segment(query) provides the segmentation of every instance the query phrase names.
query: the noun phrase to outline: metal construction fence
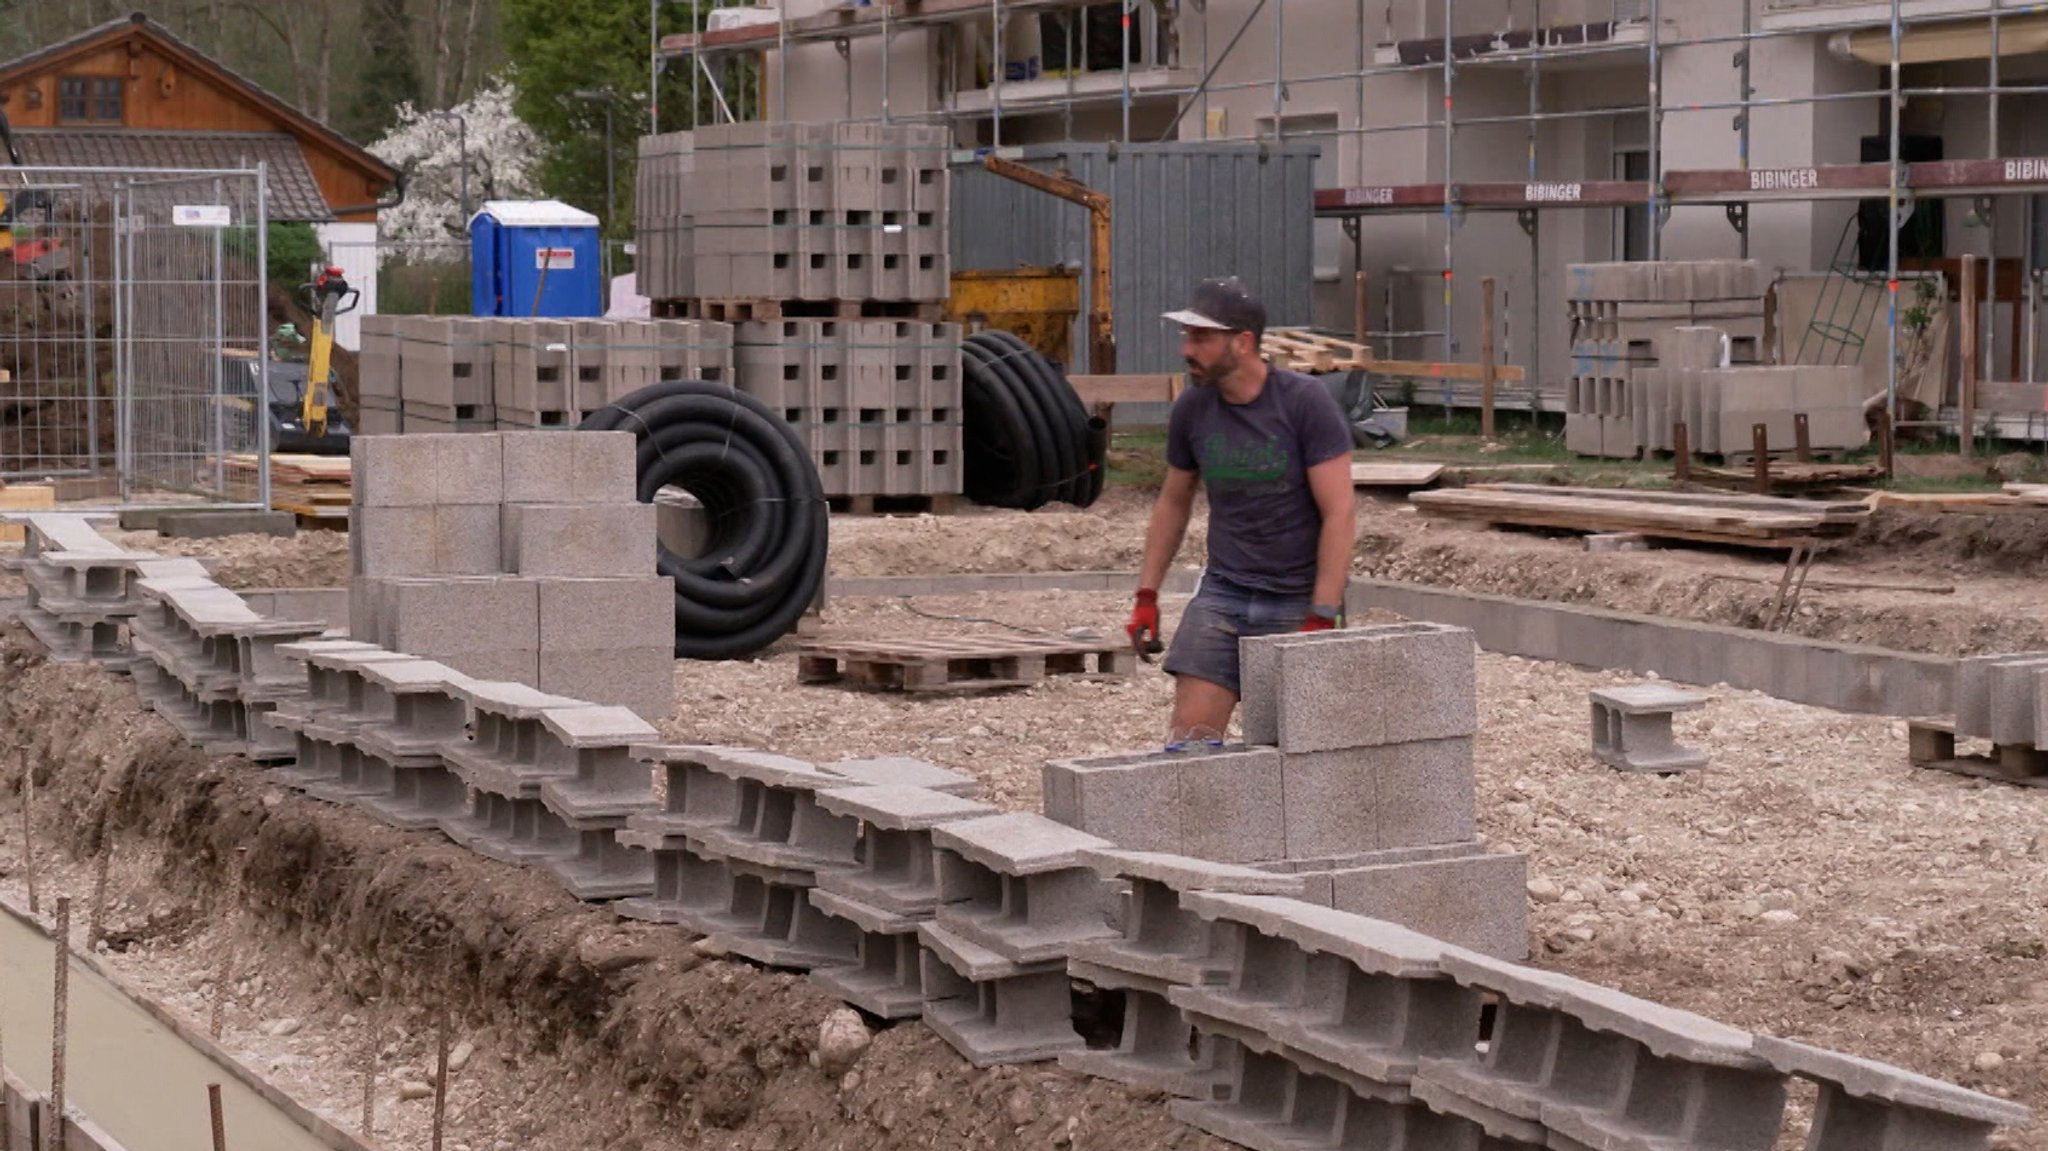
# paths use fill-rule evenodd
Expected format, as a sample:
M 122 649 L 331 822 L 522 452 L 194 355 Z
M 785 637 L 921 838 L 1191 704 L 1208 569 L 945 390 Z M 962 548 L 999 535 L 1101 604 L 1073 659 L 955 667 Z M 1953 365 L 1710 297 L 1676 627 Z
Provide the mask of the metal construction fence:
M 0 175 L 0 381 L 0 478 L 26 480 L 89 477 L 103 481 L 97 489 L 124 502 L 266 503 L 268 498 L 268 414 L 258 393 L 270 345 L 265 277 L 267 219 L 263 169 L 209 171 L 9 168 Z

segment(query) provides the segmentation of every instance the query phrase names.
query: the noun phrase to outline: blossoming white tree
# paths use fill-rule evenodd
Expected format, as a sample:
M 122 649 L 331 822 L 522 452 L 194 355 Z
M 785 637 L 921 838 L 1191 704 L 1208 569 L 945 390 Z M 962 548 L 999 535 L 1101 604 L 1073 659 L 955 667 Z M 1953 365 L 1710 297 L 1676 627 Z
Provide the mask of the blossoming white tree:
M 463 172 L 467 164 L 469 209 L 473 211 L 486 200 L 529 198 L 539 194 L 536 172 L 540 144 L 535 134 L 512 110 L 514 91 L 502 78 L 486 86 L 448 114 L 401 104 L 394 130 L 368 148 L 374 155 L 408 172 L 406 194 L 401 205 L 378 214 L 381 239 L 400 243 L 461 242 L 466 234 L 462 208 Z

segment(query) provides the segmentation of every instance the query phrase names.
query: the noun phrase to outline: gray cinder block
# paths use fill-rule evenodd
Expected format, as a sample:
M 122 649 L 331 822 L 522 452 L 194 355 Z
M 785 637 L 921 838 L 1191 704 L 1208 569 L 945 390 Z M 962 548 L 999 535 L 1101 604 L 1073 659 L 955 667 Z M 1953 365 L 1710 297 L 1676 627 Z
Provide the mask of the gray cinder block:
M 980 790 L 980 780 L 909 756 L 843 760 L 821 765 L 821 769 L 867 786 L 894 786 L 915 788 L 971 797 Z
M 1286 856 L 1281 756 L 1270 748 L 1228 747 L 1177 752 L 1150 752 L 1047 762 L 1042 774 L 1045 815 L 1130 850 L 1167 852 L 1241 864 Z
M 1083 853 L 1082 861 L 1106 878 L 1127 880 L 1131 886 L 1121 937 L 1076 943 L 1069 954 L 1077 960 L 1177 984 L 1199 985 L 1216 981 L 1228 971 L 1233 958 L 1230 948 L 1236 937 L 1219 936 L 1205 920 L 1182 907 L 1181 892 L 1204 891 L 1299 896 L 1308 886 L 1301 877 L 1177 856 L 1152 853 L 1092 850 Z
M 1123 1010 L 1117 1048 L 1104 1050 L 1068 1051 L 1058 1056 L 1062 1068 L 1139 1088 L 1189 1098 L 1207 1098 L 1228 1080 L 1218 1063 L 1218 1044 L 1212 1037 L 1195 1035 L 1185 1016 L 1167 998 L 1171 983 L 1076 959 L 1069 962 L 1069 975 L 1104 990 L 1122 992 Z
M 358 435 L 351 438 L 351 501 L 356 508 L 379 507 L 432 507 L 439 499 L 437 445 L 431 436 L 388 436 Z
M 815 969 L 809 978 L 820 987 L 864 1011 L 884 1019 L 906 1019 L 921 1016 L 925 1004 L 921 964 L 921 945 L 915 930 L 893 934 L 862 929 L 857 945 L 857 960 L 854 964 Z M 810 898 L 820 906 L 834 897 L 814 888 Z
M 1336 909 L 1393 923 L 1452 944 L 1499 958 L 1519 960 L 1527 956 L 1527 856 L 1520 854 L 1490 853 L 1477 844 L 1468 855 L 1336 869 L 1327 874 L 1332 886 L 1332 905 Z
M 1645 684 L 1590 691 L 1594 757 L 1602 763 L 1624 771 L 1675 772 L 1706 766 L 1707 758 L 1703 753 L 1676 744 L 1671 727 L 1675 711 L 1696 709 L 1707 701 L 1704 696 L 1659 684 Z
M 1464 842 L 1473 838 L 1477 815 L 1471 737 L 1461 737 L 1285 756 L 1283 767 L 1287 857 L 1307 859 L 1341 856 L 1378 849 Z
M 1779 1071 L 1811 1080 L 1821 1086 L 1807 1147 L 1823 1151 L 1984 1151 L 1998 1125 L 2020 1126 L 2028 1122 L 2031 1112 L 2024 1106 L 1882 1064 L 1773 1037 L 1757 1037 L 1754 1051 Z
M 647 577 L 656 571 L 655 507 L 649 504 L 623 502 L 608 504 L 505 504 L 501 514 L 502 569 L 510 573 L 538 577 Z
M 1469 630 L 1430 623 L 1410 623 L 1297 635 L 1251 638 L 1239 641 L 1244 667 L 1244 728 L 1247 742 L 1274 745 L 1287 752 L 1307 752 L 1468 735 L 1477 731 L 1476 648 Z
M 396 650 L 446 661 L 448 657 L 489 652 L 533 652 L 539 639 L 539 591 L 535 581 L 512 578 L 455 578 L 392 579 L 384 583 L 381 600 L 385 627 Z M 476 678 L 490 678 L 471 671 Z
M 544 690 L 592 703 L 625 707 L 650 722 L 673 717 L 677 702 L 674 652 L 668 646 L 636 646 L 607 652 L 541 650 L 535 654 L 535 682 Z
M 936 849 L 939 896 L 937 919 L 942 928 L 1019 964 L 1029 964 L 1063 958 L 1074 943 L 1115 934 L 1102 916 L 1102 880 L 1079 860 L 1080 851 L 1111 846 L 1107 842 L 1031 813 L 1009 813 L 935 826 L 931 832 Z
M 602 652 L 636 648 L 663 647 L 673 651 L 675 597 L 674 583 L 659 575 L 601 578 L 542 578 L 532 581 L 537 589 L 537 646 L 543 653 L 574 652 Z

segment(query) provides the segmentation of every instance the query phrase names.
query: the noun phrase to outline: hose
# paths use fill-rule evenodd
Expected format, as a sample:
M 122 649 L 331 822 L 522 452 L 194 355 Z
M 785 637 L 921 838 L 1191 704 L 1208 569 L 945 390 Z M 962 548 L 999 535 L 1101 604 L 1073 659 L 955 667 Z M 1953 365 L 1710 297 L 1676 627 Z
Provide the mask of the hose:
M 962 344 L 963 390 L 964 490 L 970 500 L 984 505 L 1031 510 L 1054 501 L 1089 507 L 1103 491 L 1108 437 L 1107 423 L 1090 417 L 1064 373 L 1011 333 L 990 329 L 968 337 Z
M 581 430 L 634 432 L 637 443 L 637 498 L 650 503 L 664 486 L 686 490 L 702 504 L 709 531 L 702 555 L 688 559 L 660 546 L 658 568 L 676 584 L 674 653 L 683 658 L 728 659 L 753 655 L 788 633 L 816 597 L 824 578 L 828 542 L 827 508 L 818 474 L 794 428 L 760 402 L 725 385 L 691 380 L 649 385 L 592 413 L 578 426 Z

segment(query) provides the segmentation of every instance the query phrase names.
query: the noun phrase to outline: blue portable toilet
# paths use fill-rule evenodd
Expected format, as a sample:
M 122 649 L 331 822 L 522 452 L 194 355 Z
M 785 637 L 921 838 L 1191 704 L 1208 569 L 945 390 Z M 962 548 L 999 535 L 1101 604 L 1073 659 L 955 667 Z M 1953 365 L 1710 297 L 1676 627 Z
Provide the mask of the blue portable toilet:
M 473 272 L 472 299 L 475 316 L 599 317 L 602 313 L 602 274 L 598 217 L 555 200 L 486 202 L 469 221 Z

